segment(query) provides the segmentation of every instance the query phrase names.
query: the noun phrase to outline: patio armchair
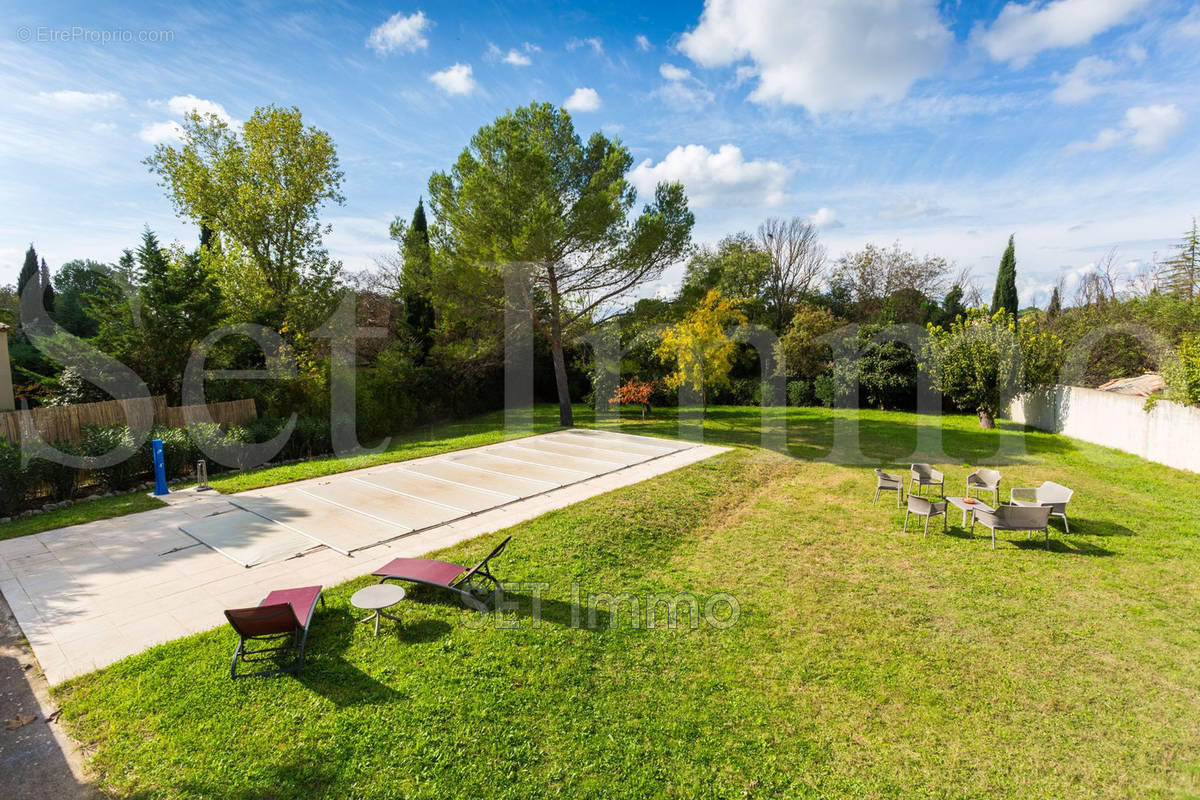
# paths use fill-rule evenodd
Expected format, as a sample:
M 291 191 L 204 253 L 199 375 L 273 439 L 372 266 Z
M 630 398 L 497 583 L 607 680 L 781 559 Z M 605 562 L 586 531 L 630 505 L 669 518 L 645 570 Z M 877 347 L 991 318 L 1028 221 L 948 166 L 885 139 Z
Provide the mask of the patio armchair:
M 874 471 L 877 479 L 877 483 L 875 493 L 873 500 L 873 505 L 876 503 L 881 492 L 886 491 L 895 491 L 897 494 L 897 506 L 900 507 L 903 494 L 903 482 L 902 478 L 887 473 L 877 467 Z
M 943 500 L 935 502 L 923 497 L 909 493 L 904 523 L 904 530 L 906 534 L 909 515 L 913 514 L 925 518 L 923 538 L 927 536 L 929 521 L 932 516 L 942 515 L 943 521 L 943 533 L 947 528 L 947 501 Z
M 935 469 L 930 464 L 911 464 L 909 492 L 911 497 L 913 484 L 917 485 L 917 494 L 921 494 L 921 488 L 927 486 L 938 487 L 940 496 L 945 497 L 944 486 L 945 479 L 943 473 Z
M 981 468 L 967 475 L 966 484 L 966 496 L 970 498 L 972 489 L 976 490 L 976 495 L 985 491 L 993 493 L 993 505 L 998 505 L 1001 477 L 1001 472 L 987 468 Z
M 1045 481 L 1038 487 L 1029 488 L 1019 487 L 1010 489 L 1010 503 L 1019 506 L 1050 506 L 1052 515 L 1061 517 L 1064 524 L 1065 532 L 1069 534 L 1069 524 L 1065 508 L 1073 496 L 1073 490 L 1060 484 L 1050 481 Z
M 1026 531 L 1028 539 L 1030 531 L 1043 531 L 1046 536 L 1046 549 L 1049 549 L 1049 538 L 1048 523 L 1051 509 L 1047 506 L 1027 506 L 1001 505 L 991 512 L 980 510 L 973 511 L 970 533 L 973 537 L 976 523 L 982 524 L 991 531 L 992 541 L 992 549 L 995 549 L 996 531 Z
M 500 556 L 511 539 L 511 535 L 502 541 L 495 549 L 482 560 L 472 567 L 430 559 L 410 558 L 395 558 L 372 574 L 380 578 L 380 583 L 392 580 L 413 582 L 435 587 L 455 593 L 471 608 L 481 611 L 487 610 L 487 605 L 502 589 L 500 582 L 489 572 L 488 565 L 491 560 Z
M 229 609 L 224 612 L 229 623 L 239 635 L 239 641 L 232 660 L 230 674 L 231 678 L 261 676 L 289 672 L 299 675 L 303 667 L 307 636 L 318 599 L 324 607 L 321 585 L 273 591 L 256 607 Z M 255 663 L 275 660 L 277 655 L 295 652 L 295 661 L 280 667 L 254 672 L 237 674 L 238 663 Z M 252 649 L 248 646 L 253 642 L 264 642 L 270 646 Z

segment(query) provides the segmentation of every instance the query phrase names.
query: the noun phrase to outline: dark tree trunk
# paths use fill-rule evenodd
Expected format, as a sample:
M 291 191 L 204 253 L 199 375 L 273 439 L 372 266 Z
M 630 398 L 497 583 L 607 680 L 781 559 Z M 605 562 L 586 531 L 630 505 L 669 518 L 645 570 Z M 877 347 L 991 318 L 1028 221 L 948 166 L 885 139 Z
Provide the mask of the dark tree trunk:
M 561 331 L 556 319 L 552 324 L 552 337 L 551 346 L 556 385 L 559 403 L 560 425 L 564 427 L 573 427 L 573 411 L 570 398 L 564 354 L 561 339 Z

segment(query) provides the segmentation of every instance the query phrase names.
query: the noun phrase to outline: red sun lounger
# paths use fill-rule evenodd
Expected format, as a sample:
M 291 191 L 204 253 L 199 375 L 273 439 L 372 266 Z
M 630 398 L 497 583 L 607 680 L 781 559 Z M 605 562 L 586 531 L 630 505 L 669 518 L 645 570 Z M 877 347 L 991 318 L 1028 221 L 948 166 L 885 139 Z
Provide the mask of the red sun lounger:
M 472 567 L 435 560 L 412 558 L 395 558 L 372 574 L 381 578 L 380 583 L 390 580 L 409 581 L 448 590 L 457 594 L 471 607 L 477 610 L 486 610 L 487 606 L 501 588 L 500 582 L 489 572 L 488 563 L 502 553 L 511 538 L 507 537 L 488 556 Z
M 232 660 L 231 679 L 291 672 L 299 675 L 303 667 L 306 641 L 313 614 L 318 600 L 324 605 L 321 586 L 306 587 L 273 591 L 256 607 L 225 610 L 225 616 L 240 638 Z M 296 652 L 295 661 L 289 665 L 256 672 L 237 674 L 238 663 L 255 663 L 275 659 L 276 653 Z M 251 642 L 265 642 L 271 646 L 251 650 L 247 645 Z

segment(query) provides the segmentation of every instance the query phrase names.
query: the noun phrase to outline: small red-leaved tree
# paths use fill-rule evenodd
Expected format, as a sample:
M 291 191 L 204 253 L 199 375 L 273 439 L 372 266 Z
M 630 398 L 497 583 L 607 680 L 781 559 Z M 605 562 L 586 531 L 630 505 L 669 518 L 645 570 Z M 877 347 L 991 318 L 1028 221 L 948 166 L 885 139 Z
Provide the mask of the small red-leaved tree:
M 642 405 L 642 417 L 644 421 L 647 412 L 650 408 L 650 400 L 655 387 L 654 382 L 639 381 L 635 379 L 630 379 L 617 388 L 610 402 L 620 405 L 631 404 Z

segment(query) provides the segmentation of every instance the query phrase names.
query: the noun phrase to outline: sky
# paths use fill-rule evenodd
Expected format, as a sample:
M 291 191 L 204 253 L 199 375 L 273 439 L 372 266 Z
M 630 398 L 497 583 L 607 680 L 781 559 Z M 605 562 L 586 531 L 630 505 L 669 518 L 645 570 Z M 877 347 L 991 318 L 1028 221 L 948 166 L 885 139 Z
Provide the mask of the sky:
M 112 262 L 150 226 L 164 239 L 194 244 L 197 232 L 178 218 L 142 162 L 156 144 L 173 143 L 179 119 L 193 108 L 237 123 L 262 105 L 297 106 L 307 123 L 331 132 L 345 173 L 345 204 L 324 208 L 328 248 L 350 271 L 368 269 L 393 247 L 386 234 L 391 218 L 410 215 L 432 172 L 449 168 L 474 131 L 507 110 L 535 101 L 564 105 L 585 137 L 597 129 L 622 141 L 635 159 L 630 178 L 644 201 L 658 180 L 682 180 L 696 216 L 695 242 L 708 244 L 774 216 L 803 216 L 817 225 L 832 259 L 872 241 L 944 257 L 971 274 L 987 298 L 1008 236 L 1015 235 L 1021 301 L 1044 304 L 1058 279 L 1069 289 L 1115 247 L 1119 268 L 1131 273 L 1168 254 L 1200 209 L 1200 3 L 1180 0 L 960 0 L 721 0 L 644 3 L 499 2 L 377 3 L 73 3 L 0 1 L 0 283 L 13 283 L 30 242 L 53 268 L 78 257 Z M 641 291 L 669 295 L 679 284 L 679 264 Z

